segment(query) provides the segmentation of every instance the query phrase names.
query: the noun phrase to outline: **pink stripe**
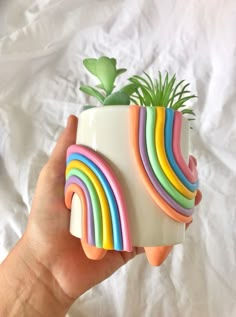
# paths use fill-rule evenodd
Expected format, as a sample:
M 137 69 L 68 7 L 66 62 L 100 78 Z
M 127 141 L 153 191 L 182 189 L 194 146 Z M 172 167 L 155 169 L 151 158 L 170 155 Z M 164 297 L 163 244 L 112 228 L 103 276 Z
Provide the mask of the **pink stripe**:
M 175 111 L 174 121 L 173 134 L 173 142 L 172 146 L 175 159 L 184 174 L 188 179 L 190 182 L 194 183 L 197 181 L 198 177 L 196 167 L 193 159 L 190 155 L 189 162 L 189 167 L 186 163 L 183 157 L 181 150 L 180 141 L 181 135 L 182 115 L 179 111 Z

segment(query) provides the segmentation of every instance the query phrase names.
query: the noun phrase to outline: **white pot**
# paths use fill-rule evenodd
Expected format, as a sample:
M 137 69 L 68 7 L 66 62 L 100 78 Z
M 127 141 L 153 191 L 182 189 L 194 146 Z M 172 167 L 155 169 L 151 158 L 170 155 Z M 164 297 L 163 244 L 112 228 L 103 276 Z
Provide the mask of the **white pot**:
M 127 208 L 130 235 L 133 246 L 149 247 L 173 245 L 184 241 L 186 224 L 177 221 L 168 216 L 157 204 L 151 196 L 145 185 L 135 162 L 132 142 L 130 136 L 131 131 L 130 118 L 130 106 L 106 106 L 86 110 L 79 115 L 79 122 L 76 143 L 87 147 L 97 152 L 109 165 L 115 174 L 122 189 Z M 82 217 L 81 202 L 77 194 L 74 194 L 72 199 L 70 229 L 71 234 L 82 239 Z M 184 160 L 188 165 L 189 155 L 189 125 L 187 120 L 183 118 L 181 129 L 181 139 L 180 146 Z

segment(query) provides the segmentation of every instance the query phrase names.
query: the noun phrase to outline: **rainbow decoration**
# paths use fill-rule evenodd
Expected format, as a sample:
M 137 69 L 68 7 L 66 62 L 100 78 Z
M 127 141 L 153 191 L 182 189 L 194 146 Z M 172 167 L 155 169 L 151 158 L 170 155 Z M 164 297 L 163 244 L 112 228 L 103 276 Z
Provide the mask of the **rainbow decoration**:
M 189 160 L 189 165 L 187 165 L 181 152 L 180 142 L 182 121 L 182 114 L 169 108 L 159 107 L 147 107 L 131 106 L 129 110 L 130 112 L 130 138 L 133 150 L 134 160 L 145 187 L 158 206 L 169 216 L 178 222 L 189 223 L 192 221 L 193 208 L 198 186 L 198 181 L 196 168 L 192 156 Z
M 85 146 L 79 145 L 73 145 L 68 148 L 67 155 L 66 181 L 65 192 L 65 200 L 67 208 L 71 209 L 72 198 L 74 193 L 79 195 L 82 205 L 82 241 L 86 244 L 107 250 L 132 251 L 132 245 L 129 226 L 127 209 L 120 185 L 115 174 L 102 157 L 96 152 Z

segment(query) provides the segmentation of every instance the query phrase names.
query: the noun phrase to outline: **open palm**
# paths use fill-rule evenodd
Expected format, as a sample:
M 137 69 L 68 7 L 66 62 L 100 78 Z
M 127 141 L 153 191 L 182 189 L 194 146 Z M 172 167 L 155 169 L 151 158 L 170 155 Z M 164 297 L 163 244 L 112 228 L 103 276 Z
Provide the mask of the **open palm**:
M 73 116 L 69 117 L 67 126 L 60 137 L 52 154 L 48 162 L 41 171 L 34 198 L 28 224 L 25 235 L 26 240 L 37 260 L 42 264 L 50 271 L 60 287 L 68 298 L 74 300 L 88 289 L 107 278 L 121 266 L 131 259 L 137 254 L 143 252 L 143 248 L 135 248 L 131 253 L 125 252 L 109 251 L 102 260 L 94 261 L 87 258 L 84 253 L 81 244 L 80 239 L 73 237 L 69 232 L 69 224 L 70 214 L 64 203 L 65 167 L 67 148 L 72 144 L 76 143 L 77 118 Z

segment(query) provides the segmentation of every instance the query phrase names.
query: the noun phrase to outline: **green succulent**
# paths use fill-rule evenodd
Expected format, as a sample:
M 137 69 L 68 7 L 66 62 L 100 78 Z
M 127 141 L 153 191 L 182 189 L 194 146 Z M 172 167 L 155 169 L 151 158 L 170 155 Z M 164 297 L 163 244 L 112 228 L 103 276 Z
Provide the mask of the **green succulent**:
M 195 116 L 194 111 L 186 107 L 186 102 L 197 97 L 191 94 L 190 89 L 188 91 L 189 83 L 186 84 L 184 80 L 178 81 L 176 79 L 176 75 L 169 77 L 167 72 L 164 79 L 159 71 L 158 77 L 154 80 L 146 73 L 142 76 L 135 75 L 129 78 L 129 84 L 117 91 L 114 91 L 115 87 L 115 82 L 118 76 L 124 73 L 127 69 L 123 68 L 118 69 L 116 59 L 103 56 L 98 59 L 90 58 L 83 60 L 83 64 L 90 73 L 98 79 L 99 83 L 94 87 L 84 85 L 80 87 L 80 90 L 89 95 L 95 97 L 98 101 L 104 105 L 129 105 L 131 102 L 137 105 L 149 107 L 158 107 L 158 106 L 171 108 L 180 111 L 184 115 L 186 114 Z M 191 117 L 189 120 L 193 120 Z
M 117 69 L 116 63 L 116 59 L 103 56 L 98 59 L 90 58 L 83 60 L 83 63 L 87 70 L 99 80 L 99 84 L 96 85 L 96 88 L 89 86 L 84 85 L 80 87 L 80 90 L 89 95 L 97 98 L 98 101 L 104 105 L 130 105 L 130 91 L 120 90 L 114 92 L 116 78 L 127 70 L 124 68 Z

